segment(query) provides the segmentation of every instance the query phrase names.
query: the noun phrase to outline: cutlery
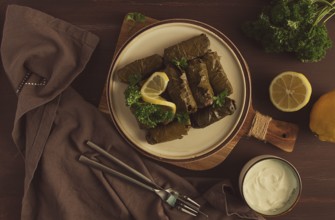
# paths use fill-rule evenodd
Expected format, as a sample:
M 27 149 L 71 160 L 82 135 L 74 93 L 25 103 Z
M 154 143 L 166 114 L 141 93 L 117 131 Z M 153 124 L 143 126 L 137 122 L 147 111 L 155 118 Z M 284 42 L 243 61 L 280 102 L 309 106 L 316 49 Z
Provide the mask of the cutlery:
M 148 190 L 153 192 L 166 203 L 170 206 L 175 208 L 183 212 L 196 217 L 199 213 L 207 217 L 209 216 L 200 210 L 200 205 L 196 202 L 187 196 L 181 194 L 177 191 L 171 188 L 167 189 L 164 189 L 146 176 L 141 173 L 120 160 L 109 153 L 105 150 L 94 143 L 90 141 L 85 142 L 89 147 L 102 155 L 106 158 L 117 164 L 130 172 L 142 180 L 142 182 L 132 177 L 122 173 L 84 155 L 79 156 L 79 161 L 85 164 L 100 170 L 128 181 L 141 187 Z

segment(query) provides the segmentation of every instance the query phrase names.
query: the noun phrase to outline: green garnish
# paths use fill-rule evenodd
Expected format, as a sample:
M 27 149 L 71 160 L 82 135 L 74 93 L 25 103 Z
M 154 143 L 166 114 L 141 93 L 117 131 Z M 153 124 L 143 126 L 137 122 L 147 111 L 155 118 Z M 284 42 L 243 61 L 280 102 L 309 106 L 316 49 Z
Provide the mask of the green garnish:
M 171 121 L 174 117 L 174 113 L 166 108 L 163 107 L 159 105 L 155 105 L 147 102 L 142 101 L 141 96 L 140 89 L 138 85 L 129 85 L 127 89 L 126 89 L 124 93 L 126 101 L 126 105 L 130 107 L 132 110 L 139 123 L 143 125 L 148 128 L 153 128 L 157 126 L 158 124 L 165 123 Z
M 141 98 L 141 94 L 138 86 L 136 85 L 129 85 L 125 91 L 124 93 L 126 102 L 126 105 L 130 107 L 140 102 Z
M 132 74 L 128 76 L 128 79 L 129 85 L 135 85 L 140 82 L 142 78 L 141 74 Z
M 190 123 L 190 117 L 188 113 L 186 112 L 182 112 L 184 113 L 176 113 L 176 115 L 175 116 L 178 123 L 183 124 L 185 125 Z
M 135 104 L 134 108 L 134 114 L 137 119 L 140 123 L 148 128 L 153 128 L 160 124 L 168 122 L 172 120 L 174 116 L 173 112 L 165 109 L 161 106 L 148 103 L 144 102 Z
M 246 35 L 261 43 L 266 52 L 290 52 L 295 54 L 300 61 L 304 62 L 315 62 L 319 61 L 325 57 L 327 49 L 332 48 L 332 42 L 328 34 L 326 23 L 335 13 L 335 1 L 321 0 L 275 0 L 261 12 L 257 20 L 246 22 L 242 27 L 242 29 Z
M 228 92 L 226 89 L 220 93 L 216 96 L 213 97 L 213 107 L 215 108 L 219 108 L 223 106 L 224 106 L 227 95 L 228 97 Z
M 184 58 L 182 58 L 179 60 L 176 59 L 172 60 L 172 62 L 177 68 L 185 70 L 188 66 L 188 64 L 187 59 L 183 57 Z
M 132 13 L 128 13 L 126 16 L 126 18 L 129 22 L 130 21 L 141 23 L 145 22 L 145 15 L 142 14 L 138 12 L 130 12 Z

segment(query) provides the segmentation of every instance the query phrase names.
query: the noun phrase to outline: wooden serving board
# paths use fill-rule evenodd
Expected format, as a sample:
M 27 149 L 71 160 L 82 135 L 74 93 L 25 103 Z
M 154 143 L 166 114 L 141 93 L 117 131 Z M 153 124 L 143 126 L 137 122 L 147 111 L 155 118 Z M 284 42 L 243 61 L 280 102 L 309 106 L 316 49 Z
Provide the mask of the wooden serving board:
M 265 115 L 263 115 L 253 109 L 251 101 L 248 108 L 242 127 L 230 141 L 223 147 L 221 147 L 216 151 L 203 157 L 192 160 L 183 161 L 159 160 L 181 167 L 194 170 L 204 170 L 212 168 L 223 162 L 234 148 L 242 136 L 250 135 L 276 146 L 281 149 L 287 152 L 291 152 L 293 150 L 298 131 L 298 126 L 294 124 L 273 119 L 267 122 L 267 128 L 262 138 L 260 138 L 256 135 L 249 133 L 255 124 L 256 119 Z M 116 47 L 116 53 L 128 39 L 145 26 L 158 22 L 159 21 L 149 17 L 145 17 L 140 21 L 134 21 L 133 19 L 129 19 L 132 13 L 128 13 L 124 18 L 120 33 Z M 108 103 L 106 93 L 107 81 L 99 104 L 99 110 L 105 113 L 109 114 Z M 159 159 L 147 153 L 139 151 L 149 157 L 156 159 Z M 265 116 L 266 119 L 271 117 Z

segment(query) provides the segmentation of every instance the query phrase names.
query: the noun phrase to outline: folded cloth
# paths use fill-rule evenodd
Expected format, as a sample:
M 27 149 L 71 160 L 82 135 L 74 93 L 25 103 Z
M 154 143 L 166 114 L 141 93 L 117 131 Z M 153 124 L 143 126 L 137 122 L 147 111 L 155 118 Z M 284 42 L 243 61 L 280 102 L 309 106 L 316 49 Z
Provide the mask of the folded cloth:
M 77 75 L 82 72 L 98 42 L 98 37 L 93 34 L 39 11 L 26 7 L 10 5 L 7 10 L 1 47 L 1 56 L 5 70 L 18 96 L 18 100 L 16 116 L 14 123 L 13 138 L 25 161 L 25 172 L 24 193 L 21 214 L 23 220 L 40 220 L 108 219 L 193 219 L 193 217 L 168 207 L 154 194 L 122 180 L 86 166 L 78 162 L 79 155 L 83 153 L 93 154 L 85 144 L 88 139 L 101 146 L 120 159 L 138 170 L 164 187 L 172 187 L 179 191 L 192 197 L 202 204 L 203 210 L 209 215 L 209 219 L 234 219 L 239 218 L 264 219 L 250 210 L 231 190 L 231 185 L 224 182 L 218 182 L 205 192 L 200 194 L 197 189 L 197 184 L 190 182 L 149 159 L 145 158 L 126 143 L 118 134 L 117 130 L 104 114 L 100 113 L 97 108 L 84 100 L 70 85 Z M 103 161 L 98 155 L 92 155 Z M 198 219 L 205 218 L 199 214 Z

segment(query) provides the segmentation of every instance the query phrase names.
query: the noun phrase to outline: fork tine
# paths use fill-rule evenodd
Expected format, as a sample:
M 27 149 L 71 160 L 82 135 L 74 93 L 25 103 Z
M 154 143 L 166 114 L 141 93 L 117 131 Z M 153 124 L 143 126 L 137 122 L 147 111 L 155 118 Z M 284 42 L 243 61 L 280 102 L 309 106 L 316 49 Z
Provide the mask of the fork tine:
M 200 204 L 199 204 L 187 196 L 183 195 L 180 195 L 182 198 L 190 202 L 196 206 L 196 207 L 200 208 Z
M 198 212 L 192 208 L 188 206 L 183 203 L 179 202 L 176 206 L 179 210 L 191 215 L 196 216 L 197 216 Z
M 199 204 L 195 201 L 193 200 L 189 197 L 185 195 L 181 194 L 177 191 L 171 188 L 168 188 L 170 189 L 166 189 L 170 192 L 176 195 L 177 195 L 177 197 L 181 199 L 181 201 L 182 199 L 184 203 L 187 203 L 191 205 L 196 207 L 196 209 L 199 209 L 200 208 L 200 204 Z
M 191 208 L 193 212 L 199 213 L 208 218 L 208 215 L 200 210 L 201 205 L 197 203 L 197 202 L 185 195 L 180 194 L 179 192 L 171 188 L 170 187 L 167 191 L 177 196 L 177 200 L 179 204 L 184 204 L 189 208 Z
M 195 213 L 189 211 L 185 209 L 180 207 L 179 210 L 183 212 L 193 216 L 197 216 L 197 214 L 193 214 Z
M 198 210 L 198 212 L 207 218 L 210 217 L 208 215 L 200 210 Z
M 183 204 L 179 204 L 182 208 L 187 209 L 189 211 L 195 213 L 193 214 L 198 214 L 198 211 L 194 209 L 193 208 L 188 206 L 189 205 Z
M 200 210 L 200 205 L 193 200 L 186 196 L 181 196 L 176 199 L 186 206 L 191 209 L 203 215 L 207 218 L 208 218 L 208 215 Z
M 186 205 L 187 205 L 193 209 L 198 211 L 200 209 L 200 205 L 198 203 L 194 204 L 195 203 L 188 200 L 183 197 L 179 196 L 178 198 L 177 196 L 177 200 L 178 200 L 182 203 Z

